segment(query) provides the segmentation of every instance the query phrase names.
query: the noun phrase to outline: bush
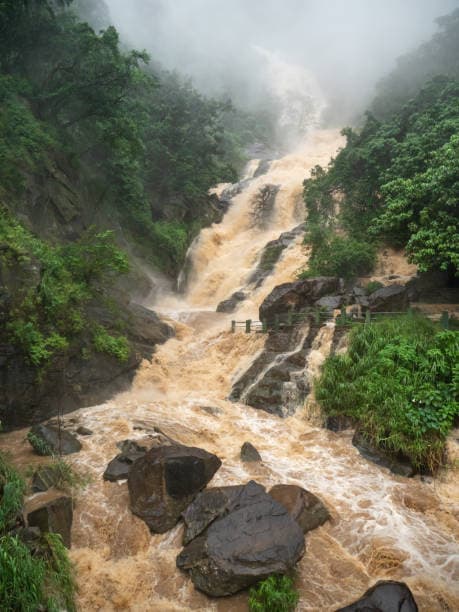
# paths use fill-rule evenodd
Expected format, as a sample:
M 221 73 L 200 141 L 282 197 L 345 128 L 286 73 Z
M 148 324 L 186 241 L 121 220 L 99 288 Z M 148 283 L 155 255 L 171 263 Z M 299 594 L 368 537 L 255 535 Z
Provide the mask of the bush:
M 105 353 L 114 357 L 119 361 L 123 363 L 129 359 L 130 351 L 129 343 L 126 337 L 121 335 L 115 336 L 110 335 L 106 329 L 100 326 L 97 326 L 93 336 L 93 344 L 96 351 Z
M 25 489 L 25 483 L 22 477 L 14 470 L 10 466 L 4 456 L 0 452 L 0 536 L 15 526 L 16 520 L 21 512 L 22 508 L 23 497 Z
M 326 234 L 321 237 L 320 243 L 317 239 L 312 245 L 312 251 L 309 263 L 309 269 L 304 272 L 301 276 L 338 276 L 348 279 L 357 276 L 368 274 L 373 270 L 376 258 L 376 246 L 368 243 L 351 238 L 335 235 Z
M 292 612 L 295 610 L 299 597 L 293 586 L 293 580 L 286 576 L 273 575 L 262 581 L 255 587 L 250 589 L 249 598 L 249 608 L 251 612 Z
M 351 332 L 348 352 L 343 355 L 332 355 L 325 361 L 321 377 L 316 382 L 316 396 L 327 415 L 342 415 L 356 420 L 368 440 L 388 452 L 405 456 L 418 468 L 434 471 L 441 465 L 444 457 L 445 440 L 459 411 L 458 397 L 459 381 L 459 337 L 457 332 L 440 330 L 433 322 L 421 317 L 409 316 L 386 319 L 369 325 L 355 327 Z

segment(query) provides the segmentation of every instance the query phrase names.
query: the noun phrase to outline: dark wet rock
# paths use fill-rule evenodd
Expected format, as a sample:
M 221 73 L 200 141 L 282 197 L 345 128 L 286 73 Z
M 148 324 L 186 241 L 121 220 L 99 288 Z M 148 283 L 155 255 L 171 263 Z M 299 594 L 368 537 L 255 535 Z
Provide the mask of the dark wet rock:
M 44 455 L 60 454 L 65 455 L 71 454 L 80 451 L 82 446 L 75 435 L 61 428 L 43 424 L 39 424 L 33 426 L 30 430 L 28 437 L 29 441 L 37 454 Z
M 239 485 L 210 488 L 201 492 L 182 514 L 182 517 L 185 524 L 185 529 L 183 543 L 185 545 L 202 533 L 214 520 L 226 514 L 232 509 L 239 506 L 244 503 L 248 490 L 253 495 L 255 490 L 264 491 L 264 488 L 253 481 L 250 481 L 251 485 L 247 490 L 247 485 Z
M 182 512 L 211 479 L 221 465 L 221 461 L 217 456 L 199 448 L 177 445 L 154 447 L 142 457 L 137 459 L 131 467 L 128 476 L 128 485 L 130 497 L 130 504 L 132 512 L 144 520 L 152 532 L 163 533 L 175 525 L 179 519 Z
M 145 358 L 150 359 L 157 344 L 165 341 L 173 335 L 173 328 L 162 322 L 154 312 L 135 304 L 121 304 L 113 313 L 106 307 L 90 303 L 85 307 L 87 319 L 104 327 L 110 332 L 117 334 L 121 324 L 132 349 L 126 362 L 121 362 L 111 355 L 93 351 L 92 333 L 89 328 L 83 331 L 64 354 L 58 356 L 45 372 L 38 383 L 37 369 L 29 362 L 19 347 L 8 344 L 0 326 L 0 418 L 4 430 L 8 431 L 15 428 L 45 421 L 59 412 L 67 413 L 83 406 L 92 406 L 107 400 L 112 395 L 128 388 L 138 367 Z M 34 284 L 28 283 L 26 287 L 28 291 L 34 288 Z
M 349 417 L 339 415 L 337 416 L 330 416 L 326 418 L 325 424 L 325 428 L 331 431 L 336 432 L 345 431 L 343 430 L 354 428 L 355 424 L 354 420 Z
M 60 475 L 58 471 L 55 467 L 51 466 L 43 466 L 36 470 L 32 476 L 31 489 L 34 492 L 43 492 L 57 485 L 60 479 Z
M 124 446 L 121 446 L 122 453 L 120 453 L 110 461 L 103 475 L 103 479 L 113 482 L 118 480 L 127 479 L 132 464 L 138 459 L 146 455 L 147 449 L 138 445 L 134 441 L 124 441 Z
M 32 554 L 40 553 L 42 546 L 42 537 L 41 531 L 39 527 L 23 527 L 16 532 L 18 537 L 24 545 L 25 544 Z
M 45 502 L 40 506 L 40 500 L 37 501 L 37 506 L 27 514 L 27 522 L 29 527 L 37 527 L 43 532 L 57 533 L 61 535 L 64 545 L 69 549 L 71 544 L 71 529 L 73 518 L 73 507 L 72 498 L 67 496 L 61 496 Z
M 93 431 L 88 428 L 83 426 L 79 426 L 76 431 L 77 434 L 84 436 L 89 436 L 93 434 Z
M 291 230 L 283 233 L 275 240 L 268 242 L 265 246 L 261 255 L 260 260 L 256 268 L 250 277 L 248 283 L 255 285 L 255 288 L 259 287 L 271 273 L 275 265 L 279 259 L 282 253 L 300 234 L 304 233 L 305 228 L 305 224 L 301 224 Z
M 228 208 L 233 198 L 241 193 L 249 183 L 251 179 L 246 179 L 231 185 L 223 190 L 218 199 L 222 204 Z
M 352 439 L 352 443 L 358 450 L 361 455 L 366 459 L 382 467 L 388 468 L 392 473 L 406 477 L 413 477 L 417 472 L 406 457 L 395 457 L 391 455 L 383 449 L 379 448 L 372 444 L 361 430 L 356 430 Z
M 325 308 L 330 311 L 340 308 L 344 301 L 343 296 L 339 295 L 332 296 L 325 296 L 321 298 L 315 302 L 315 306 L 321 308 Z
M 403 285 L 398 285 L 394 284 L 383 287 L 372 293 L 368 298 L 369 309 L 373 312 L 405 312 L 409 306 L 408 289 Z
M 261 228 L 266 227 L 272 216 L 274 209 L 276 196 L 280 188 L 280 185 L 266 184 L 260 188 L 252 200 L 251 205 L 252 209 L 251 214 L 254 225 Z
M 244 442 L 241 448 L 240 455 L 241 461 L 246 462 L 258 462 L 262 460 L 261 456 L 255 447 L 249 442 Z
M 292 518 L 285 508 L 264 491 L 263 487 L 252 481 L 243 487 L 237 496 L 237 501 L 233 500 L 227 514 L 213 521 L 202 535 L 191 541 L 177 557 L 177 567 L 188 571 L 196 588 L 212 596 L 224 596 L 233 594 L 275 573 L 283 574 L 292 569 L 304 552 L 304 537 L 300 527 Z
M 245 300 L 247 296 L 243 291 L 237 291 L 231 295 L 231 297 L 227 299 L 220 302 L 217 307 L 216 311 L 219 312 L 230 313 L 234 311 L 237 306 L 240 302 Z
M 418 608 L 411 592 L 407 585 L 403 583 L 394 581 L 380 581 L 368 590 L 367 590 L 361 599 L 354 603 L 336 611 L 338 612 L 418 612 Z
M 269 493 L 276 501 L 286 508 L 289 513 L 296 521 L 305 533 L 318 527 L 330 519 L 330 515 L 327 509 L 320 499 L 310 492 L 296 485 L 284 485 L 280 484 L 272 487 Z
M 141 445 L 135 440 L 127 439 L 116 443 L 117 448 L 124 454 L 145 454 L 147 450 L 148 450 L 146 446 Z
M 268 172 L 271 164 L 272 160 L 266 159 L 262 159 L 259 164 L 255 172 L 254 173 L 253 177 L 256 178 L 265 174 Z
M 290 311 L 298 312 L 307 307 L 313 306 L 317 300 L 324 296 L 335 294 L 340 290 L 341 286 L 340 279 L 336 277 L 318 277 L 277 285 L 265 299 L 261 305 L 259 311 L 259 320 L 272 321 L 276 315 L 282 315 Z
M 255 408 L 261 409 L 273 414 L 283 417 L 293 414 L 302 403 L 309 391 L 310 383 L 304 374 L 307 357 L 311 349 L 312 343 L 320 328 L 311 319 L 301 325 L 286 328 L 278 332 L 270 332 L 263 351 L 254 361 L 247 370 L 235 383 L 229 397 L 230 401 L 241 401 Z

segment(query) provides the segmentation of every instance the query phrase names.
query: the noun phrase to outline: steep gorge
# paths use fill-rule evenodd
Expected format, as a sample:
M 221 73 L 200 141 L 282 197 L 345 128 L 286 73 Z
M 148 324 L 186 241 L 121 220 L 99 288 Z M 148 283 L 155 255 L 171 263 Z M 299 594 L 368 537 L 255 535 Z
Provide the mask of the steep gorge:
M 181 298 L 165 290 L 145 305 L 155 308 L 175 330 L 176 336 L 157 349 L 150 362 L 145 360 L 135 376 L 131 390 L 102 405 L 79 410 L 64 418 L 68 427 L 83 425 L 95 432 L 83 441 L 83 450 L 70 459 L 76 468 L 92 476 L 92 481 L 76 500 L 71 557 L 76 565 L 80 587 L 78 605 L 80 610 L 246 610 L 246 594 L 214 601 L 194 590 L 188 577 L 175 568 L 175 558 L 180 550 L 182 528 L 180 524 L 167 534 L 151 536 L 146 526 L 129 512 L 127 485 L 104 482 L 101 474 L 116 451 L 115 443 L 126 438 L 139 439 L 158 429 L 184 444 L 199 446 L 218 455 L 224 463 L 212 481 L 212 485 L 240 484 L 252 478 L 266 486 L 281 483 L 298 484 L 320 496 L 332 513 L 332 521 L 307 535 L 305 555 L 299 565 L 296 583 L 300 593 L 299 610 L 332 611 L 358 598 L 375 580 L 388 577 L 408 582 L 422 612 L 458 609 L 459 551 L 455 542 L 459 526 L 454 514 L 459 501 L 452 473 L 445 472 L 436 480 L 406 480 L 365 461 L 351 444 L 349 432 L 336 434 L 312 425 L 313 399 L 284 419 L 227 399 L 233 384 L 264 349 L 264 334 L 230 333 L 230 319 L 258 319 L 258 307 L 275 285 L 296 279 L 298 268 L 307 255 L 299 234 L 282 252 L 270 275 L 256 288 L 250 280 L 266 244 L 298 225 L 303 220 L 302 181 L 316 163 L 324 165 L 342 142 L 336 131 L 317 131 L 294 153 L 271 163 L 267 172 L 256 176 L 257 163 L 253 163 L 240 193 L 234 196 L 222 223 L 203 230 L 191 248 L 187 290 Z M 330 349 L 334 331 L 332 322 L 322 328 L 309 348 L 305 375 L 313 378 Z M 21 430 L 4 437 L 4 447 L 12 452 L 15 462 L 23 465 L 35 461 Z M 253 215 L 260 191 L 267 185 L 279 186 L 266 216 Z M 245 440 L 254 444 L 262 456 L 262 464 L 241 464 L 238 451 Z M 214 312 L 218 304 L 237 291 L 245 291 L 247 296 L 231 314 Z

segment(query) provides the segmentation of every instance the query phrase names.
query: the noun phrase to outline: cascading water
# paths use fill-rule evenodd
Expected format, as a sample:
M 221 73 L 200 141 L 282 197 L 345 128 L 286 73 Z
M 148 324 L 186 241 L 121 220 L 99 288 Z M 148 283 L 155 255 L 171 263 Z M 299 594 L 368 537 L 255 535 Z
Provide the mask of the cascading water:
M 235 196 L 222 223 L 203 230 L 191 249 L 191 267 L 186 295 L 180 297 L 162 294 L 152 306 L 175 323 L 176 337 L 157 349 L 151 363 L 145 362 L 138 372 L 131 390 L 104 405 L 83 409 L 67 416 L 95 432 L 83 442 L 83 451 L 68 459 L 93 480 L 76 498 L 71 556 L 78 572 L 80 610 L 184 611 L 189 610 L 237 611 L 247 610 L 247 595 L 243 593 L 228 599 L 212 600 L 193 589 L 190 579 L 175 568 L 175 558 L 181 548 L 181 525 L 162 535 L 151 536 L 146 525 L 129 511 L 127 485 L 104 482 L 101 477 L 109 460 L 118 452 L 114 443 L 127 438 L 140 439 L 158 427 L 177 441 L 216 453 L 224 461 L 211 485 L 241 484 L 252 478 L 267 486 L 279 483 L 299 484 L 320 496 L 332 512 L 332 521 L 306 535 L 306 554 L 300 562 L 296 581 L 300 595 L 299 611 L 332 611 L 358 598 L 366 588 L 382 577 L 403 580 L 410 584 L 422 612 L 458 610 L 459 549 L 455 541 L 459 524 L 454 515 L 458 500 L 454 482 L 448 474 L 431 483 L 404 479 L 365 461 L 351 444 L 349 433 L 337 434 L 313 426 L 302 409 L 285 419 L 226 400 L 233 384 L 261 352 L 266 338 L 261 334 L 229 333 L 229 319 L 257 318 L 258 306 L 275 285 L 293 280 L 306 259 L 300 236 L 284 250 L 271 275 L 243 301 L 233 315 L 215 313 L 215 306 L 235 291 L 246 286 L 265 244 L 302 221 L 301 195 L 303 179 L 315 164 L 325 164 L 342 142 L 335 131 L 315 131 L 295 153 L 272 162 L 266 175 L 251 174 L 241 193 Z M 304 375 L 312 379 L 330 348 L 333 328 L 326 326 L 317 334 L 307 359 Z M 267 223 L 254 223 L 253 206 L 261 189 L 267 184 L 279 186 Z M 33 456 L 20 431 L 5 440 L 17 462 L 29 463 Z M 262 464 L 240 463 L 239 450 L 245 440 L 254 444 L 263 458 Z

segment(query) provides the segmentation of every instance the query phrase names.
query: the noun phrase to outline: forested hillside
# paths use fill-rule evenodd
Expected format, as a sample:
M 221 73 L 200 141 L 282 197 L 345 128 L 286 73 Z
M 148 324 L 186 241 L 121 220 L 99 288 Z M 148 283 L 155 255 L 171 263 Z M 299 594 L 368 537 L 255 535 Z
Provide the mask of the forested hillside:
M 1 299 L 2 391 L 0 418 L 12 417 L 17 401 L 24 407 L 42 402 L 41 394 L 51 393 L 62 384 L 50 383 L 49 377 L 58 362 L 58 380 L 65 378 L 60 369 L 70 355 L 77 364 L 73 376 L 84 378 L 101 369 L 90 360 L 105 354 L 105 383 L 91 382 L 100 388 L 122 371 L 131 370 L 154 341 L 164 339 L 169 333 L 155 321 L 134 333 L 136 316 L 126 310 L 128 297 L 112 289 L 119 275 L 128 272 L 131 252 L 172 278 L 178 274 L 189 244 L 201 227 L 221 218 L 223 211 L 207 192 L 214 183 L 235 180 L 244 158 L 244 146 L 261 137 L 262 122 L 233 108 L 230 101 L 208 100 L 177 75 L 153 68 L 146 53 L 124 49 L 113 26 L 97 33 L 72 12 L 73 0 L 8 0 L 0 4 L 0 271 Z M 87 11 L 92 6 L 103 23 L 98 3 L 79 3 L 75 7 Z M 133 276 L 128 284 L 138 293 L 143 281 Z M 63 387 L 79 389 L 82 381 L 67 383 Z M 39 384 L 41 392 L 24 392 Z M 69 407 L 83 400 L 72 398 Z
M 421 271 L 436 269 L 447 271 L 453 281 L 459 270 L 459 230 L 458 207 L 459 181 L 459 82 L 449 77 L 437 76 L 423 87 L 420 92 L 399 111 L 381 122 L 369 112 L 362 130 L 347 128 L 342 131 L 348 142 L 326 169 L 317 166 L 310 180 L 305 181 L 304 192 L 310 223 L 308 239 L 313 246 L 311 273 L 338 273 L 350 276 L 370 272 L 374 263 L 375 248 L 380 243 L 406 248 L 409 259 L 418 265 Z M 336 228 L 340 228 L 342 235 L 335 235 Z

